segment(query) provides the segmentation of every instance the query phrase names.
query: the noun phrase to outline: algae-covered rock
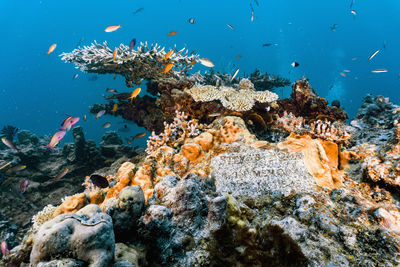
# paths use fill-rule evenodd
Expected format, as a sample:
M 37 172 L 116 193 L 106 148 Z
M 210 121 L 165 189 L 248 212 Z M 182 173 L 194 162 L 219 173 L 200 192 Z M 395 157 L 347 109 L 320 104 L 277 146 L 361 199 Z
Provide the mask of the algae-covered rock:
M 132 245 L 127 245 L 123 243 L 116 243 L 115 252 L 115 262 L 119 262 L 118 266 L 129 266 L 128 264 L 132 264 L 130 266 L 134 266 L 136 267 L 143 266 L 146 262 L 145 256 L 145 252 L 143 249 L 136 247 Z M 114 263 L 114 267 L 116 266 Z
M 47 222 L 42 225 L 34 237 L 34 245 L 30 257 L 30 262 L 33 266 L 37 266 L 41 262 L 47 262 L 56 259 L 70 258 L 82 261 L 90 267 L 107 267 L 112 261 L 114 257 L 115 244 L 112 220 L 110 216 L 101 212 L 101 208 L 94 204 L 83 207 L 77 214 L 70 213 L 62 214 Z

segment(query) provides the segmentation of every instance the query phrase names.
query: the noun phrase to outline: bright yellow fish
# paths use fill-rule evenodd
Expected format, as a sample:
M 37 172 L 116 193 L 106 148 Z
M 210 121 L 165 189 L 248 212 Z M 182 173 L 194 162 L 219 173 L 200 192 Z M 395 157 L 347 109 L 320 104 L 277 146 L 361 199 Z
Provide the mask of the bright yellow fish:
M 117 48 L 115 48 L 113 52 L 113 61 L 117 60 L 116 59 L 117 52 Z
M 122 27 L 119 25 L 117 26 L 110 26 L 105 29 L 105 32 L 112 32 L 117 30 Z
M 127 99 L 131 99 L 131 103 L 135 97 L 136 98 L 139 94 L 141 90 L 141 88 L 136 88 L 132 93 L 130 97 Z
M 164 59 L 168 59 L 171 55 L 173 52 L 173 50 L 169 50 L 168 54 L 167 52 L 166 54 L 164 58 Z
M 165 68 L 163 72 L 165 75 L 167 73 L 172 69 L 173 65 L 171 62 L 170 64 L 168 64 Z
M 118 105 L 116 102 L 113 106 L 113 110 L 112 108 L 111 112 L 114 113 L 117 111 Z
M 56 44 L 52 44 L 49 48 L 47 53 L 48 55 L 53 52 L 56 48 L 57 45 Z

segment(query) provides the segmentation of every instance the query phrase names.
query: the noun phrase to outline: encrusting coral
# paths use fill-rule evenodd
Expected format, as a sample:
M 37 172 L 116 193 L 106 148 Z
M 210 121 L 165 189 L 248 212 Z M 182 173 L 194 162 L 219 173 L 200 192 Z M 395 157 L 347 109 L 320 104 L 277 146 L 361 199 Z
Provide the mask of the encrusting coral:
M 107 74 L 105 73 L 119 74 L 125 76 L 127 87 L 132 87 L 133 83 L 140 84 L 143 79 L 152 80 L 161 77 L 181 77 L 187 73 L 198 59 L 198 55 L 188 55 L 188 50 L 183 49 L 177 52 L 175 47 L 173 53 L 168 57 L 165 56 L 169 52 L 157 44 L 149 46 L 147 43 L 142 43 L 134 50 L 123 44 L 116 48 L 117 53 L 115 59 L 113 57 L 113 50 L 109 48 L 106 40 L 102 45 L 95 42 L 89 46 L 79 47 L 69 53 L 63 53 L 60 55 L 65 62 L 74 63 L 80 70 L 93 73 Z M 169 64 L 173 64 L 173 69 L 167 73 L 164 73 L 164 68 Z

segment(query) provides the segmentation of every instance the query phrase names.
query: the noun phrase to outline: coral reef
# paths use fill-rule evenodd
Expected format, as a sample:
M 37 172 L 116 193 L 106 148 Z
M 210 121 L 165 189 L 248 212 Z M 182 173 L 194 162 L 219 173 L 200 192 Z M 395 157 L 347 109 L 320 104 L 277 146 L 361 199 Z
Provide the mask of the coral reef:
M 177 52 L 175 47 L 172 54 L 167 59 L 165 48 L 161 48 L 158 44 L 148 46 L 147 42 L 137 46 L 136 50 L 132 50 L 127 46 L 121 43 L 117 50 L 117 54 L 114 61 L 113 56 L 113 50 L 109 48 L 106 40 L 102 45 L 95 42 L 89 46 L 79 47 L 68 53 L 63 53 L 60 55 L 65 62 L 73 63 L 82 71 L 103 74 L 109 73 L 121 75 L 125 77 L 127 86 L 132 88 L 132 84 L 140 84 L 143 79 L 148 80 L 153 80 L 162 77 L 182 77 L 187 73 L 198 59 L 198 55 L 188 55 L 188 50 L 183 49 Z M 173 69 L 167 73 L 163 73 L 164 67 L 169 64 L 173 64 Z
M 94 204 L 90 204 L 75 214 L 67 213 L 59 216 L 43 224 L 38 230 L 34 237 L 35 241 L 30 256 L 30 262 L 34 267 L 40 262 L 52 261 L 55 258 L 70 258 L 86 262 L 90 267 L 107 267 L 113 261 L 114 255 L 115 245 L 112 220 L 110 216 L 101 212 L 101 208 Z
M 254 105 L 256 101 L 262 103 L 267 103 L 272 102 L 278 99 L 277 94 L 269 91 L 256 91 L 253 85 L 250 80 L 246 79 L 242 79 L 239 83 L 238 91 L 231 87 L 222 86 L 218 88 L 210 85 L 196 85 L 189 89 L 186 89 L 185 92 L 192 96 L 195 101 L 208 102 L 216 100 L 219 100 L 225 108 L 235 111 L 243 112 L 251 110 Z

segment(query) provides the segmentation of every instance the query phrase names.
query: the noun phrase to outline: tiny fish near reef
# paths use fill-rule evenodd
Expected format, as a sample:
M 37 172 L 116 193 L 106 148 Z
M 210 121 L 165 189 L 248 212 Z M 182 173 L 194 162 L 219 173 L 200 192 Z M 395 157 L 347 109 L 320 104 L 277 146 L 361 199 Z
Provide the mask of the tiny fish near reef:
M 109 182 L 108 182 L 107 178 L 104 177 L 100 175 L 94 174 L 90 176 L 90 180 L 91 180 L 93 184 L 101 188 L 105 188 L 109 186 Z

